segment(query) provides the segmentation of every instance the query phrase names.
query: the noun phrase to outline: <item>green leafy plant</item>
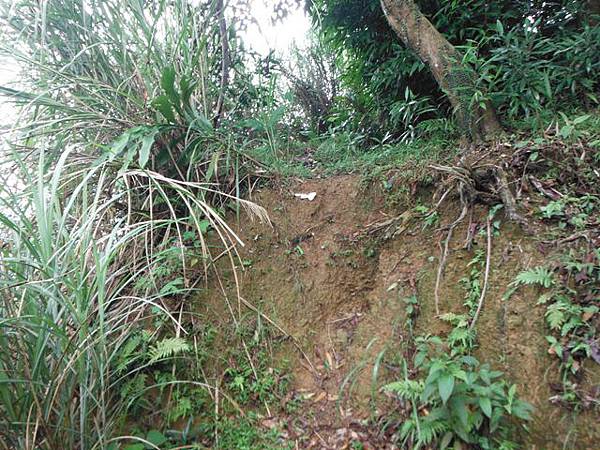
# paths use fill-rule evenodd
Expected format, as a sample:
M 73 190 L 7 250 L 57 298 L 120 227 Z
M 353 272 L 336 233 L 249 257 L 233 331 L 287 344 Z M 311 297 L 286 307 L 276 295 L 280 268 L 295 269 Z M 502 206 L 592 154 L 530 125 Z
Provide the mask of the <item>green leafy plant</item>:
M 558 135 L 564 139 L 577 139 L 580 135 L 580 131 L 578 126 L 584 123 L 591 118 L 590 114 L 581 115 L 571 119 L 563 112 L 559 110 L 559 113 L 563 121 L 563 125 L 562 126 L 557 122 Z
M 430 211 L 429 208 L 423 205 L 417 205 L 414 209 L 416 213 L 420 214 L 423 218 L 423 229 L 425 229 L 433 226 L 439 222 L 439 214 L 436 210 Z
M 542 266 L 538 266 L 528 270 L 526 270 L 518 274 L 513 284 L 514 286 L 525 285 L 534 285 L 536 284 L 548 288 L 555 284 L 553 271 L 552 271 L 547 268 Z
M 600 205 L 600 200 L 596 195 L 590 194 L 586 194 L 577 197 L 569 196 L 563 196 L 557 200 L 552 200 L 540 208 L 541 216 L 546 219 L 558 220 L 560 228 L 565 228 L 569 226 L 579 229 L 585 229 L 593 220 L 591 216 L 597 211 Z
M 66 164 L 71 153 L 65 151 L 53 165 L 40 158 L 38 172 L 30 172 L 26 163 L 15 154 L 12 160 L 23 172 L 15 171 L 25 184 L 24 195 L 16 195 L 4 187 L 0 191 L 3 208 L 0 219 L 4 236 L 10 244 L 2 249 L 0 268 L 0 312 L 3 318 L 0 334 L 0 344 L 15 351 L 0 353 L 0 370 L 4 375 L 0 388 L 0 410 L 6 419 L 0 426 L 7 442 L 19 448 L 27 438 L 37 443 L 37 436 L 30 434 L 27 417 L 33 410 L 40 419 L 39 426 L 45 429 L 43 447 L 107 445 L 129 400 L 119 395 L 119 386 L 130 383 L 130 391 L 139 392 L 144 384 L 142 379 L 135 379 L 138 351 L 144 344 L 143 334 L 137 334 L 145 311 L 155 308 L 165 314 L 170 324 L 180 325 L 160 303 L 164 296 L 159 290 L 136 287 L 136 275 L 148 272 L 163 255 L 159 249 L 149 258 L 131 258 L 132 249 L 151 232 L 162 233 L 175 226 L 176 219 L 129 224 L 125 218 L 109 220 L 110 226 L 104 228 L 107 212 L 118 210 L 117 203 L 127 195 L 127 191 L 103 196 L 114 188 L 114 170 L 106 164 L 92 167 L 75 163 Z M 18 296 L 21 308 L 13 307 Z
M 384 389 L 392 392 L 407 401 L 414 402 L 418 405 L 404 423 L 400 431 L 400 436 L 406 446 L 417 449 L 435 444 L 440 449 L 449 448 L 453 442 L 462 442 L 475 445 L 485 449 L 497 448 L 502 445 L 506 446 L 511 435 L 511 420 L 530 420 L 531 406 L 516 397 L 516 387 L 501 380 L 502 372 L 492 371 L 487 364 L 480 364 L 474 357 L 460 354 L 449 356 L 444 350 L 445 345 L 442 340 L 436 337 L 417 338 L 417 352 L 415 356 L 415 367 L 424 377 L 417 380 L 406 379 L 385 385 Z
M 160 360 L 171 358 L 172 356 L 190 351 L 190 346 L 185 340 L 179 337 L 174 337 L 172 338 L 165 338 L 161 340 L 149 349 L 149 363 L 154 363 Z
M 550 346 L 549 351 L 560 360 L 561 377 L 565 390 L 564 400 L 576 406 L 580 405 L 579 394 L 570 389 L 573 385 L 569 377 L 581 374 L 583 365 L 588 358 L 599 359 L 597 355 L 597 331 L 593 319 L 600 311 L 600 307 L 593 300 L 598 294 L 598 282 L 600 278 L 600 251 L 596 250 L 573 252 L 563 256 L 554 269 L 543 267 L 537 267 L 521 272 L 516 278 L 511 287 L 511 293 L 520 286 L 527 285 L 538 286 L 546 290 L 539 298 L 537 303 L 545 307 L 545 318 L 548 329 L 553 333 L 545 337 Z
M 0 346 L 9 350 L 0 353 L 0 435 L 9 448 L 105 448 L 120 440 L 122 420 L 132 408 L 148 407 L 148 392 L 170 360 L 168 385 L 189 380 L 210 390 L 204 382 L 187 379 L 189 373 L 180 370 L 174 358 L 191 353 L 189 344 L 169 338 L 186 326 L 182 309 L 176 316 L 167 308 L 192 292 L 190 278 L 203 279 L 214 251 L 227 256 L 235 268 L 235 247 L 240 241 L 223 217 L 225 209 L 232 206 L 266 214 L 260 207 L 239 198 L 246 160 L 235 141 L 224 138 L 214 125 L 219 115 L 215 106 L 221 90 L 217 77 L 220 55 L 213 44 L 221 39 L 216 16 L 208 5 L 179 1 L 65 1 L 38 4 L 23 2 L 2 5 L 0 53 L 14 62 L 20 76 L 18 89 L 1 86 L 0 93 L 18 108 L 18 119 L 1 150 L 0 235 L 9 244 L 0 250 Z M 227 116 L 229 121 L 245 119 L 248 109 Z M 3 178 L 8 170 L 10 183 Z
M 270 404 L 282 398 L 288 387 L 288 375 L 285 370 L 285 365 L 276 365 L 272 360 L 268 347 L 269 331 L 260 321 L 256 322 L 249 318 L 238 331 L 239 338 L 243 340 L 242 348 L 234 347 L 228 355 L 229 365 L 224 372 L 224 381 L 238 403 L 243 404 L 253 404 L 257 406 L 264 406 L 268 409 Z
M 485 252 L 482 250 L 477 250 L 473 258 L 469 262 L 467 266 L 470 269 L 468 277 L 464 277 L 460 281 L 466 293 L 464 306 L 465 305 L 471 315 L 475 312 L 482 290 L 481 279 L 483 272 L 483 268 L 485 261 Z

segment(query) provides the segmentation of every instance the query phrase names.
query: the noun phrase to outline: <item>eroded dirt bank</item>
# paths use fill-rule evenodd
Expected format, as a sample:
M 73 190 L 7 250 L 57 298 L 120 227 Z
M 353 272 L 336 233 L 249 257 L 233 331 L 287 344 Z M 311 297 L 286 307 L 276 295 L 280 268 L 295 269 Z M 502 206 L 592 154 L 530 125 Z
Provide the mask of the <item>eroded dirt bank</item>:
M 394 361 L 401 357 L 397 350 L 404 338 L 400 325 L 406 316 L 404 298 L 416 294 L 420 312 L 416 322 L 416 334 L 444 334 L 450 326 L 436 317 L 434 291 L 440 255 L 438 227 L 454 220 L 460 211 L 456 202 L 448 201 L 440 211 L 440 223 L 427 228 L 413 215 L 403 213 L 413 208 L 386 206 L 386 197 L 371 187 L 365 187 L 357 176 L 341 176 L 297 183 L 285 189 L 262 189 L 252 199 L 269 210 L 274 227 L 245 221 L 239 225 L 239 235 L 247 244 L 241 254 L 246 268 L 241 278 L 241 295 L 292 336 L 276 357 L 289 359 L 293 375 L 292 393 L 306 399 L 293 414 L 282 414 L 265 421 L 266 426 L 281 425 L 288 437 L 300 443 L 300 448 L 342 448 L 358 438 L 368 448 L 392 447 L 383 412 L 395 408 L 395 402 L 380 393 L 377 387 L 400 376 Z M 508 285 L 520 271 L 544 262 L 550 256 L 539 251 L 539 235 L 525 234 L 514 224 L 502 223 L 498 233 L 493 239 L 489 287 L 478 325 L 477 358 L 504 372 L 509 380 L 517 384 L 520 395 L 536 407 L 529 434 L 521 436 L 523 448 L 546 449 L 597 449 L 600 444 L 600 428 L 597 417 L 590 413 L 576 414 L 552 403 L 552 384 L 558 376 L 555 359 L 549 355 L 542 307 L 536 306 L 537 292 L 532 288 L 519 290 L 507 301 L 502 299 Z M 441 312 L 464 312 L 465 290 L 459 281 L 468 274 L 468 264 L 477 250 L 485 245 L 485 238 L 476 238 L 472 250 L 463 249 L 469 225 L 466 221 L 453 232 L 446 270 L 440 288 L 439 305 Z M 481 206 L 473 214 L 471 232 L 484 226 L 486 210 Z M 302 200 L 292 195 L 299 192 L 317 192 L 314 201 Z M 221 296 L 217 294 L 206 303 L 211 308 L 220 308 Z M 592 384 L 600 383 L 597 369 L 595 375 L 589 374 Z M 423 202 L 431 201 L 424 193 Z

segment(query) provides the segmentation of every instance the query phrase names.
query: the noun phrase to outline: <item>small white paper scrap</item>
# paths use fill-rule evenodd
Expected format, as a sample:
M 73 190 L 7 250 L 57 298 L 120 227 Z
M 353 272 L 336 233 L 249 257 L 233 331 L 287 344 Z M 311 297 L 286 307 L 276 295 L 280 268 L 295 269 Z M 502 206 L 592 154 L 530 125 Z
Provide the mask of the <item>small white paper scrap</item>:
M 313 201 L 317 195 L 316 192 L 312 192 L 308 193 L 295 193 L 294 195 L 299 198 L 301 199 L 305 199 L 311 201 Z

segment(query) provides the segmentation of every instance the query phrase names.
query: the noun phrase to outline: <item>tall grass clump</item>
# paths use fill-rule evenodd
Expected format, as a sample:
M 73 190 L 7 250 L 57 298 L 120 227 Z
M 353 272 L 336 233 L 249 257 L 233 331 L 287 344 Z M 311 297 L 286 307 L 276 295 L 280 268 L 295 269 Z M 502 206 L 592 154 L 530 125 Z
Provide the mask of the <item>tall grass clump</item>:
M 137 291 L 132 287 L 137 275 L 148 269 L 157 255 L 145 262 L 130 258 L 131 245 L 152 229 L 156 233 L 175 222 L 166 220 L 132 224 L 113 216 L 111 220 L 105 220 L 126 192 L 107 198 L 100 194 L 115 181 L 103 166 L 83 171 L 67 164 L 70 154 L 66 151 L 50 173 L 45 173 L 43 158 L 34 177 L 28 174 L 26 165 L 22 166 L 27 183 L 19 194 L 2 190 L 2 211 L 0 215 L 4 242 L 0 262 L 0 413 L 0 431 L 5 448 L 88 448 L 109 438 L 120 407 L 110 388 L 115 382 L 114 371 L 115 360 L 124 342 L 143 316 L 149 304 L 162 309 L 158 293 Z M 67 173 L 73 169 L 80 173 Z
M 119 395 L 119 388 L 146 367 L 123 364 L 127 343 L 136 330 L 153 326 L 152 314 L 166 315 L 170 335 L 179 338 L 186 333 L 180 315 L 168 310 L 172 299 L 182 300 L 215 267 L 213 260 L 227 254 L 233 266 L 238 238 L 224 219 L 224 210 L 244 208 L 262 220 L 268 220 L 264 209 L 239 197 L 248 162 L 216 125 L 228 119 L 229 103 L 222 80 L 220 40 L 230 38 L 220 32 L 214 2 L 57 0 L 50 2 L 1 2 L 0 53 L 22 70 L 19 85 L 0 87 L 0 92 L 18 107 L 18 115 L 2 146 L 0 202 L 0 448 L 52 449 L 63 448 L 103 448 L 128 438 L 122 424 L 131 400 Z M 188 249 L 192 242 L 196 253 L 191 264 Z

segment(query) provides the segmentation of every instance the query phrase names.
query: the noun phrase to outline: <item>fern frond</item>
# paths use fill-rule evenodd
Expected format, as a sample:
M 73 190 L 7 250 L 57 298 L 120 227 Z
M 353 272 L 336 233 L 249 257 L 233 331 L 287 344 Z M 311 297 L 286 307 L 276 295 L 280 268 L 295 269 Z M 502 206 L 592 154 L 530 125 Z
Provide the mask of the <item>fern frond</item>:
M 396 393 L 398 395 L 402 398 L 408 400 L 415 400 L 419 398 L 423 391 L 424 385 L 422 381 L 412 380 L 406 380 L 394 382 L 388 384 L 383 387 L 384 390 Z
M 536 284 L 548 288 L 554 285 L 554 275 L 552 271 L 545 267 L 540 266 L 524 271 L 518 274 L 513 284 L 520 285 L 531 285 Z
M 445 432 L 449 430 L 448 422 L 445 420 L 429 420 L 426 416 L 420 423 L 420 443 L 426 445 L 430 445 L 434 441 L 439 439 Z
M 165 338 L 152 347 L 149 352 L 150 358 L 150 364 L 173 356 L 177 354 L 186 352 L 190 350 L 190 346 L 183 338 L 177 337 Z
M 564 305 L 559 302 L 551 305 L 547 308 L 546 317 L 547 322 L 551 329 L 556 330 L 560 329 L 562 325 L 565 321 L 566 317 L 564 313 L 565 308 Z
M 137 349 L 141 341 L 141 337 L 136 334 L 136 335 L 128 339 L 127 340 L 119 352 L 117 359 L 117 365 L 116 369 L 117 373 L 122 373 L 139 355 L 134 355 L 135 350 Z
M 129 399 L 131 403 L 140 396 L 145 390 L 146 383 L 148 375 L 144 373 L 139 373 L 129 380 L 122 386 L 120 391 L 120 395 L 122 399 Z
M 440 319 L 449 323 L 457 327 L 463 327 L 467 326 L 469 322 L 467 316 L 463 314 L 457 314 L 451 312 L 440 315 Z

